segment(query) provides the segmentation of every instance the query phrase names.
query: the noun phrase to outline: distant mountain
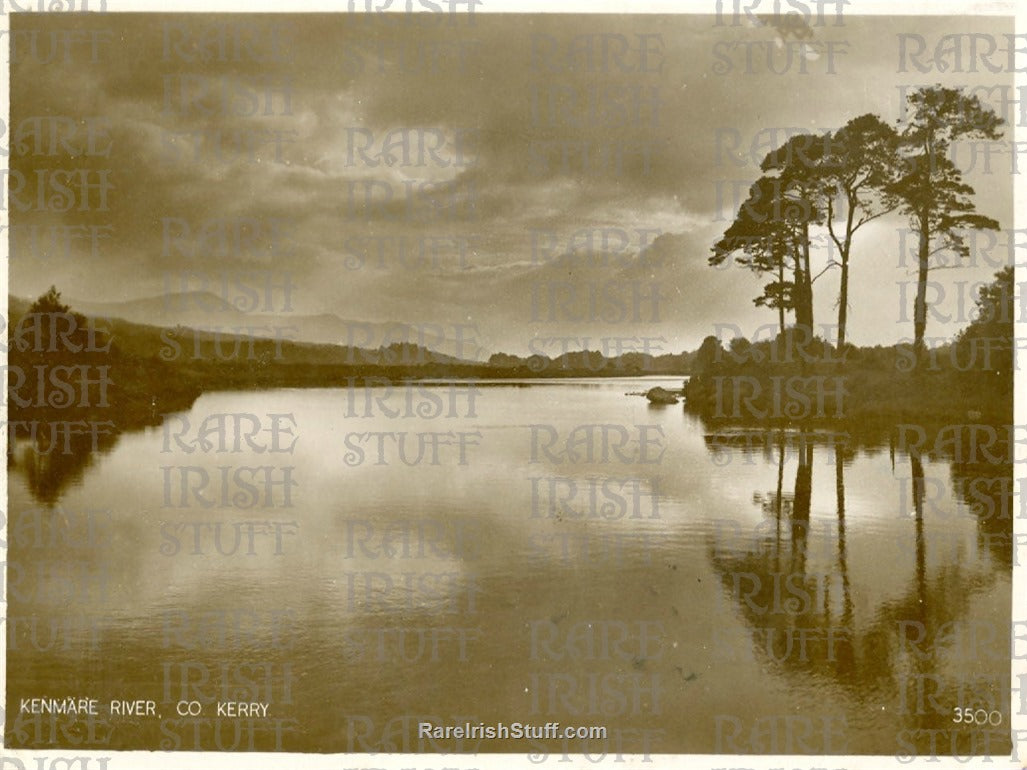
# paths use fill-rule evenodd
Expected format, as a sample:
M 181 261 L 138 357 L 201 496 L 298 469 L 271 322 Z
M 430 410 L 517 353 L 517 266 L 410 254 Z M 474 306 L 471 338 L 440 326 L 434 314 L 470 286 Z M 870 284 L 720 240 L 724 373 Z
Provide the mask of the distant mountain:
M 116 354 L 132 361 L 142 369 L 156 362 L 162 370 L 172 364 L 177 374 L 193 377 L 202 388 L 235 386 L 298 387 L 326 384 L 350 376 L 417 378 L 572 377 L 579 376 L 682 375 L 688 372 L 695 353 L 650 355 L 630 351 L 611 357 L 596 350 L 569 352 L 553 358 L 542 355 L 523 357 L 495 352 L 487 361 L 451 356 L 414 343 L 399 341 L 399 330 L 412 331 L 412 327 L 396 324 L 348 326 L 336 316 L 278 316 L 245 314 L 210 294 L 192 294 L 184 296 L 194 304 L 191 312 L 184 306 L 177 312 L 161 297 L 121 303 L 102 303 L 65 300 L 73 312 L 100 319 L 99 327 L 112 338 Z M 349 336 L 353 329 L 384 328 L 393 335 L 389 342 L 375 346 L 288 340 L 266 328 L 286 317 L 310 320 L 325 319 L 324 329 L 333 324 L 341 325 Z M 32 301 L 9 295 L 9 335 L 13 338 L 20 328 L 19 320 L 27 311 Z M 258 319 L 269 321 L 262 333 Z M 139 323 L 125 316 L 145 317 Z
M 221 332 L 253 337 L 289 339 L 293 341 L 374 349 L 399 344 L 418 345 L 448 357 L 474 361 L 486 361 L 489 352 L 477 349 L 473 339 L 460 341 L 445 336 L 445 330 L 438 330 L 427 324 L 422 331 L 413 325 L 401 322 L 366 322 L 343 318 L 331 313 L 312 315 L 285 312 L 274 314 L 245 312 L 215 293 L 193 291 L 174 293 L 120 302 L 99 302 L 74 298 L 64 299 L 75 310 L 89 316 L 117 318 L 134 323 L 170 328 L 178 326 L 202 330 L 219 328 Z
M 190 363 L 234 360 L 238 363 L 252 358 L 254 349 L 262 351 L 262 356 L 281 364 L 313 366 L 345 366 L 472 365 L 474 361 L 464 360 L 411 343 L 396 341 L 373 345 L 348 345 L 298 340 L 294 333 L 290 340 L 282 330 L 276 342 L 273 325 L 281 327 L 294 324 L 269 323 L 277 317 L 248 315 L 229 307 L 224 309 L 220 322 L 200 323 L 198 315 L 191 318 L 192 323 L 166 323 L 177 316 L 162 315 L 155 308 L 148 319 L 144 315 L 154 302 L 163 303 L 162 297 L 121 303 L 94 303 L 64 299 L 72 312 L 99 319 L 111 319 L 98 324 L 111 334 L 119 351 L 143 359 L 155 356 L 169 362 Z M 8 295 L 9 315 L 12 325 L 29 310 L 32 300 Z M 262 332 L 259 317 L 268 320 Z M 142 316 L 139 322 L 125 316 Z M 393 331 L 393 340 L 399 335 Z

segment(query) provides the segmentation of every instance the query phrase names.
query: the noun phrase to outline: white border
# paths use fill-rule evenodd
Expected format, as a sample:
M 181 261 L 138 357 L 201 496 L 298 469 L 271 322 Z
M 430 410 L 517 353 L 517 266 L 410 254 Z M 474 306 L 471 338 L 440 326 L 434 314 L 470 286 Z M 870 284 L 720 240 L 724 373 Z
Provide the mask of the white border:
M 532 762 L 527 754 L 434 755 L 426 754 L 312 754 L 283 753 L 151 752 L 27 751 L 0 747 L 0 770 L 17 770 L 19 760 L 26 770 L 48 767 L 54 757 L 90 759 L 85 769 L 124 770 L 179 770 L 183 768 L 245 768 L 249 770 L 277 770 L 296 767 L 318 769 L 381 768 L 387 770 L 441 768 L 536 768 L 554 764 L 561 768 L 589 768 L 610 766 L 614 768 L 751 768 L 755 770 L 822 768 L 854 770 L 879 770 L 883 768 L 927 768 L 945 770 L 982 766 L 999 769 L 1027 767 L 1027 714 L 1018 713 L 1018 675 L 1027 675 L 1027 639 L 1015 648 L 1026 660 L 1011 660 L 1013 703 L 1010 710 L 1012 729 L 1024 731 L 1016 747 L 1020 760 L 996 758 L 985 764 L 984 757 L 968 761 L 920 758 L 902 764 L 895 756 L 862 756 L 652 755 L 648 762 L 639 756 L 625 756 L 621 762 L 609 757 L 598 763 L 574 756 L 569 763 L 560 755 L 550 756 L 544 763 Z M 714 14 L 717 0 L 484 0 L 473 13 L 677 13 Z M 975 2 L 939 0 L 850 0 L 844 15 L 968 15 L 1015 16 L 1016 33 L 1027 31 L 1027 3 L 1013 0 L 979 0 Z M 177 0 L 170 5 L 158 0 L 107 0 L 107 12 L 147 11 L 152 12 L 347 12 L 349 0 L 300 0 L 292 4 L 267 0 Z M 9 123 L 9 38 L 0 33 L 0 81 L 0 110 L 5 126 Z M 1014 177 L 1014 228 L 1027 228 L 1027 173 Z M 1023 568 L 1014 567 L 1012 620 L 1027 620 L 1027 592 Z M 0 237 L 0 318 L 7 319 L 8 281 L 7 277 L 8 241 Z M 1021 371 L 1016 371 L 1014 417 L 1016 425 L 1027 425 L 1027 392 Z M 0 623 L 0 693 L 6 692 L 6 623 Z M 4 516 L 0 534 L 0 562 L 6 563 L 6 502 L 0 504 Z M 1016 446 L 1014 474 L 1027 463 L 1027 442 Z M 0 0 L 0 32 L 8 30 L 9 0 Z M 1014 535 L 1027 535 L 1027 520 L 1014 513 Z M 1017 338 L 1027 338 L 1027 320 L 1021 318 L 1016 325 Z M 7 501 L 6 470 L 0 474 L 0 500 Z M 1015 140 L 1027 142 L 1027 127 L 1015 127 Z M 20 0 L 18 6 L 38 8 L 40 0 Z M 1027 86 L 1027 74 L 1016 73 L 1016 86 Z M 1019 488 L 1015 490 L 1013 512 L 1021 511 Z M 1027 270 L 1016 268 L 1016 281 L 1027 281 Z M 7 430 L 0 430 L 0 448 L 6 450 Z M 0 613 L 6 615 L 6 593 L 0 594 Z M 733 0 L 723 0 L 725 11 L 733 6 Z M 5 350 L 0 351 L 0 363 L 7 364 Z M 393 5 L 403 8 L 405 0 L 394 0 Z M 772 9 L 773 2 L 766 0 L 760 4 Z M 91 5 L 99 8 L 100 0 L 91 0 Z M 828 3 L 826 13 L 833 13 L 833 5 Z M 778 0 L 786 13 L 787 2 Z M 743 8 L 754 0 L 742 0 Z M 1016 562 L 1015 537 L 1012 558 Z M 6 578 L 0 580 L 6 592 Z

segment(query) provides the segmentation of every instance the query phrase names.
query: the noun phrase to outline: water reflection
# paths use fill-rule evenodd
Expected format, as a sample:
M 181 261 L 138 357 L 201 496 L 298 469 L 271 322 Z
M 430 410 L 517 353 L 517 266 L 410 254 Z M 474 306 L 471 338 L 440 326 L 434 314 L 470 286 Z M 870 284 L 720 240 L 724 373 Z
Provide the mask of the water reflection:
M 845 719 L 849 752 L 894 753 L 907 744 L 929 751 L 929 731 L 951 728 L 951 706 L 1004 703 L 1008 687 L 1008 648 L 1000 632 L 1009 619 L 1011 548 L 1011 470 L 1008 465 L 971 461 L 967 453 L 911 452 L 895 435 L 816 429 L 739 429 L 714 433 L 678 408 L 651 410 L 643 398 L 624 396 L 643 383 L 554 383 L 498 383 L 481 397 L 476 421 L 456 426 L 483 430 L 471 466 L 345 465 L 341 437 L 348 430 L 423 430 L 419 421 L 351 421 L 340 390 L 216 394 L 202 399 L 187 416 L 195 426 L 212 413 L 294 412 L 302 437 L 289 461 L 301 483 L 290 511 L 164 510 L 160 466 L 180 461 L 214 472 L 224 456 L 164 453 L 161 430 L 129 431 L 96 443 L 74 440 L 68 453 L 21 439 L 10 457 L 12 519 L 41 504 L 46 527 L 90 505 L 110 509 L 108 542 L 100 549 L 45 550 L 12 540 L 11 563 L 31 566 L 40 558 L 77 564 L 80 576 L 106 575 L 111 589 L 102 601 L 82 596 L 86 642 L 50 642 L 42 631 L 67 608 L 47 590 L 46 574 L 27 574 L 12 584 L 11 614 L 22 625 L 8 639 L 12 675 L 7 705 L 85 680 L 159 700 L 169 688 L 161 667 L 266 664 L 288 674 L 291 700 L 274 706 L 296 728 L 284 748 L 303 751 L 341 751 L 401 744 L 379 728 L 402 711 L 608 724 L 611 728 L 660 730 L 659 752 L 716 752 L 714 715 L 732 713 L 752 724 L 753 714 L 831 713 Z M 659 463 L 604 463 L 581 449 L 572 461 L 560 441 L 532 461 L 527 423 L 550 425 L 563 442 L 581 425 L 658 425 L 665 450 Z M 547 649 L 564 650 L 597 619 L 661 628 L 660 657 L 574 659 L 533 655 L 527 624 L 541 622 Z M 251 518 L 297 520 L 300 530 L 277 556 L 271 539 L 259 540 L 256 557 L 217 553 L 213 531 L 201 531 L 203 554 L 194 554 L 192 526 L 210 518 L 225 533 Z M 381 629 L 444 627 L 468 630 L 467 659 L 411 660 L 421 645 L 416 634 L 388 666 L 378 662 Z M 628 477 L 659 500 L 641 516 L 591 517 L 588 493 L 573 499 L 567 490 Z M 215 630 L 188 630 L 187 618 L 256 616 L 288 608 L 291 633 L 284 648 L 281 635 L 256 626 L 235 646 Z M 476 582 L 475 607 L 449 611 L 445 592 L 406 597 L 403 575 L 434 570 Z M 587 697 L 592 680 L 626 682 L 644 675 L 648 704 L 606 714 Z M 379 554 L 407 540 L 366 540 L 367 526 L 426 534 L 443 558 L 390 559 Z M 173 726 L 181 742 L 166 745 L 159 724 L 142 723 L 116 733 L 118 746 L 189 748 L 185 726 Z M 503 742 L 478 746 L 480 751 L 523 751 L 524 745 Z M 346 580 L 361 569 L 376 575 L 350 592 Z M 366 718 L 379 727 L 353 734 L 345 720 Z M 244 453 L 231 459 L 241 465 L 267 463 L 266 455 Z M 183 545 L 174 559 L 162 552 L 170 531 Z M 965 729 L 954 749 L 969 752 Z M 415 724 L 405 744 L 418 751 Z M 467 538 L 474 553 L 454 547 Z M 390 579 L 397 592 L 379 591 Z
M 79 433 L 60 435 L 53 433 L 40 433 L 31 439 L 15 439 L 8 444 L 8 473 L 23 473 L 30 493 L 37 502 L 52 506 L 56 504 L 71 486 L 80 485 L 86 472 L 92 467 L 96 458 L 113 450 L 118 440 L 118 435 Z
M 997 730 L 986 737 L 952 729 L 952 710 L 960 706 L 1000 711 L 1008 719 L 1009 676 L 1004 667 L 975 671 L 980 655 L 998 662 L 1005 654 L 1002 641 L 1004 622 L 980 618 L 974 609 L 984 595 L 997 596 L 1000 607 L 1010 599 L 1008 588 L 992 565 L 969 559 L 965 552 L 955 559 L 943 558 L 952 543 L 946 520 L 957 514 L 938 505 L 937 481 L 926 476 L 922 454 L 911 451 L 905 459 L 890 446 L 891 462 L 909 460 L 908 498 L 912 550 L 882 546 L 877 568 L 902 573 L 908 563 L 910 578 L 902 595 L 882 601 L 868 613 L 868 597 L 854 597 L 847 544 L 846 471 L 857 452 L 838 438 L 803 431 L 768 433 L 757 440 L 774 442 L 777 460 L 777 488 L 771 493 L 756 491 L 752 496 L 764 516 L 774 517 L 774 529 L 759 525 L 754 539 L 741 545 L 710 536 L 707 552 L 731 606 L 749 629 L 751 648 L 762 663 L 798 691 L 814 686 L 836 688 L 843 698 L 890 713 L 902 728 L 898 741 L 922 754 L 937 751 L 940 734 L 953 753 L 965 755 L 1007 750 L 1008 731 Z M 966 504 L 978 528 L 978 540 L 1000 565 L 1008 565 L 1010 556 L 1011 510 L 1002 466 L 977 465 L 972 480 L 962 476 L 952 462 L 953 489 Z M 835 521 L 810 522 L 815 448 L 834 467 Z M 730 437 L 706 435 L 712 453 L 723 452 L 725 444 L 734 444 L 749 453 L 757 436 L 736 434 Z M 988 504 L 966 502 L 978 485 L 995 491 Z M 788 461 L 795 461 L 791 492 L 783 484 Z M 928 531 L 932 502 L 937 539 Z M 857 598 L 865 610 L 856 612 Z

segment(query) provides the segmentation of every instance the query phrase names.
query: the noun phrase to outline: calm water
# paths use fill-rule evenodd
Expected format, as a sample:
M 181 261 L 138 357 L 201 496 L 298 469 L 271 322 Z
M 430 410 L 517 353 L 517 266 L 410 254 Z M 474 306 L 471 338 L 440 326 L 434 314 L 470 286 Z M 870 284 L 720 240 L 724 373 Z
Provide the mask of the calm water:
M 470 410 L 465 388 L 430 387 L 372 395 L 331 389 L 209 394 L 162 427 L 122 435 L 107 451 L 72 459 L 36 457 L 28 446 L 17 447 L 10 470 L 9 675 L 8 714 L 17 714 L 21 698 L 97 698 L 101 716 L 76 720 L 23 715 L 7 732 L 14 744 L 217 750 L 594 752 L 929 753 L 1008 752 L 1008 639 L 1010 580 L 1006 509 L 980 490 L 998 481 L 939 457 L 912 458 L 885 445 L 838 448 L 819 434 L 771 433 L 749 437 L 714 435 L 680 406 L 654 407 L 627 392 L 650 388 L 655 381 L 576 381 L 540 384 L 506 383 L 479 388 Z M 512 722 L 607 726 L 607 741 L 419 740 L 417 721 L 441 724 Z M 246 439 L 231 423 L 200 436 L 200 425 L 214 414 L 256 414 L 260 431 Z M 952 723 L 952 708 L 985 708 L 999 726 L 969 729 Z M 155 715 L 109 715 L 107 703 L 117 699 L 155 701 Z M 239 716 L 217 716 L 218 701 L 266 704 Z M 178 716 L 179 702 L 193 702 L 200 716 Z

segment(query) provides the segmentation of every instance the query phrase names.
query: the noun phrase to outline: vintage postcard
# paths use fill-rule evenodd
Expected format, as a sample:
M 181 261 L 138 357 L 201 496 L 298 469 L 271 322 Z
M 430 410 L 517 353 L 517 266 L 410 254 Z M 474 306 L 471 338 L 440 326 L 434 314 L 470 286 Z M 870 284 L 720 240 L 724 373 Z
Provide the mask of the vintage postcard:
M 0 40 L 8 80 L 3 189 L 6 500 L 3 506 L 3 770 L 163 767 L 842 767 L 1023 766 L 1026 620 L 1018 587 L 1026 426 L 1014 413 L 1027 227 L 1013 204 L 1027 153 L 1027 36 L 1014 4 L 864 5 L 857 0 L 712 0 L 672 6 L 490 5 L 487 0 L 352 0 L 329 7 L 118 7 L 116 2 L 5 2 Z

